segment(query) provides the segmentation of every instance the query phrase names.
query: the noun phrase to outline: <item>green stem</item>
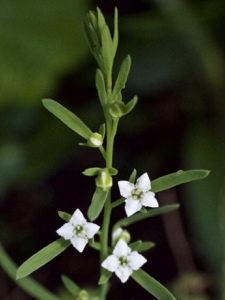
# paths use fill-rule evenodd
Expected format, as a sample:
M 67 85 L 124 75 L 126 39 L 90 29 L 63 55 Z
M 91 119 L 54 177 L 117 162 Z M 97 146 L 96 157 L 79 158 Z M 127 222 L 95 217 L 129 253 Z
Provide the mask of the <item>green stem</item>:
M 102 227 L 100 244 L 101 244 L 100 258 L 101 262 L 105 260 L 108 255 L 108 246 L 109 228 L 112 208 L 111 207 L 111 190 L 110 190 L 104 207 L 104 211 Z M 107 169 L 112 167 L 113 159 L 113 152 L 114 140 L 116 132 L 115 126 L 113 126 L 113 122 L 111 118 L 112 117 L 108 115 L 110 114 L 106 115 L 106 125 L 107 135 L 106 156 L 106 165 Z M 106 283 L 101 285 L 100 290 L 100 298 L 101 300 L 105 300 L 108 288 L 108 283 Z

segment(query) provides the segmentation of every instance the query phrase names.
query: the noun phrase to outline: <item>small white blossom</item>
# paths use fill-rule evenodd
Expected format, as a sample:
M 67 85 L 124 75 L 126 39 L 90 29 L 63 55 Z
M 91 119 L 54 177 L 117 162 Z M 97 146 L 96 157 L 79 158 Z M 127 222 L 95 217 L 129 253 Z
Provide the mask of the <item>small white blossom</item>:
M 125 198 L 126 198 L 125 203 L 125 209 L 127 216 L 130 216 L 139 211 L 142 207 L 142 206 L 151 207 L 158 207 L 159 205 L 155 197 L 155 193 L 150 191 L 151 185 L 151 183 L 147 173 L 144 173 L 143 175 L 138 178 L 136 184 L 131 183 L 128 181 L 119 181 L 118 184 L 121 196 Z
M 113 254 L 108 256 L 102 263 L 102 267 L 103 267 L 111 272 L 115 272 L 115 273 L 120 279 L 122 283 L 126 282 L 131 275 L 133 271 L 134 270 L 138 270 L 143 264 L 147 262 L 147 260 L 141 255 L 136 251 L 131 252 L 131 249 L 126 243 L 123 239 L 120 239 L 116 245 L 113 251 Z
M 70 240 L 72 244 L 79 252 L 83 252 L 84 249 L 90 238 L 91 238 L 96 234 L 100 227 L 97 225 L 93 223 L 87 222 L 83 215 L 79 209 L 76 209 L 69 222 L 65 224 L 56 231 L 60 236 L 64 237 L 65 240 Z

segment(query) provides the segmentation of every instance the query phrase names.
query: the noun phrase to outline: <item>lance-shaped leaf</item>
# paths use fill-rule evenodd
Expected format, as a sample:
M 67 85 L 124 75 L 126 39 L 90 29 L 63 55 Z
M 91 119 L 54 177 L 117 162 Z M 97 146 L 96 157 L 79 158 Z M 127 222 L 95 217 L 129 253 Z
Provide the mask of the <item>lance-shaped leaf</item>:
M 129 244 L 129 246 L 132 250 L 133 251 L 143 252 L 148 250 L 154 247 L 155 245 L 155 243 L 149 241 L 147 242 L 143 242 L 140 240 L 138 241 L 137 241 L 133 243 Z
M 131 63 L 131 59 L 129 54 L 123 61 L 120 68 L 115 84 L 113 90 L 112 95 L 112 99 L 114 100 L 116 96 L 125 86 L 127 79 L 127 78 L 129 74 Z
M 16 280 L 27 276 L 47 263 L 64 251 L 70 244 L 70 241 L 66 240 L 63 239 L 65 238 L 59 238 L 59 239 L 48 245 L 32 256 L 27 260 L 18 268 L 16 276 Z
M 166 205 L 159 208 L 151 209 L 150 209 L 145 213 L 137 213 L 129 217 L 124 218 L 115 223 L 113 227 L 113 233 L 117 228 L 121 227 L 125 227 L 137 222 L 145 219 L 151 217 L 167 213 L 179 208 L 179 204 L 172 204 L 170 205 Z
M 81 136 L 86 139 L 88 139 L 92 133 L 92 131 L 88 128 L 84 122 L 73 113 L 54 100 L 48 99 L 43 99 L 42 101 L 45 108 L 48 110 L 58 118 L 65 124 L 74 131 Z
M 181 184 L 196 180 L 202 179 L 206 177 L 207 177 L 210 172 L 211 171 L 205 170 L 193 170 L 185 171 L 179 170 L 178 172 L 169 174 L 161 177 L 151 182 L 151 191 L 156 192 L 162 191 L 173 187 Z
M 131 276 L 136 282 L 151 294 L 157 298 L 155 299 L 162 300 L 176 300 L 176 298 L 172 295 L 170 291 L 166 289 L 163 285 L 156 280 L 141 269 L 138 270 L 133 272 Z
M 117 50 L 119 38 L 118 31 L 118 12 L 117 8 L 115 8 L 114 13 L 114 26 L 113 41 L 113 56 L 114 58 Z
M 125 106 L 124 115 L 127 114 L 132 111 L 136 104 L 138 100 L 138 97 L 135 95 Z
M 111 35 L 107 25 L 105 25 L 101 31 L 102 39 L 102 55 L 104 63 L 105 69 L 105 73 L 111 76 L 111 73 L 113 61 L 112 43 L 112 40 Z
M 97 69 L 96 74 L 96 86 L 98 94 L 99 99 L 103 108 L 104 107 L 107 105 L 107 97 L 105 85 L 105 80 L 101 70 L 99 69 Z
M 103 208 L 108 195 L 108 190 L 104 190 L 101 188 L 97 187 L 95 192 L 93 196 L 91 204 L 88 209 L 88 213 L 87 214 L 90 221 L 94 221 L 100 214 Z
M 64 275 L 62 275 L 61 278 L 62 281 L 67 290 L 74 296 L 76 297 L 79 291 L 80 291 L 80 287 L 73 281 L 68 277 Z

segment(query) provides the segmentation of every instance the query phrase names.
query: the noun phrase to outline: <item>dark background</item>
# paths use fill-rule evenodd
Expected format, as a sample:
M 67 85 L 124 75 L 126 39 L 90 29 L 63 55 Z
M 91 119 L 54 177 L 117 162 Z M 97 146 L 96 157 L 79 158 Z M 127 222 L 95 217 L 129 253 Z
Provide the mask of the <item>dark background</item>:
M 179 210 L 162 217 L 156 217 L 129 227 L 133 240 L 141 239 L 155 241 L 156 247 L 144 254 L 149 262 L 142 268 L 168 287 L 178 299 L 189 300 L 223 299 L 225 294 L 223 267 L 225 263 L 224 248 L 225 208 L 224 188 L 225 144 L 224 94 L 225 80 L 224 68 L 225 32 L 225 5 L 223 0 L 193 1 L 172 0 L 114 1 L 52 1 L 1 1 L 0 18 L 0 177 L 0 242 L 17 266 L 40 249 L 58 238 L 55 232 L 63 223 L 57 215 L 58 209 L 72 214 L 78 206 L 85 215 L 95 188 L 93 179 L 84 176 L 80 173 L 88 167 L 102 166 L 101 154 L 96 150 L 78 146 L 80 138 L 42 107 L 41 98 L 52 98 L 76 113 L 95 132 L 104 120 L 94 84 L 96 64 L 87 46 L 82 27 L 82 19 L 89 10 L 99 6 L 105 15 L 107 21 L 112 29 L 114 7 L 118 6 L 120 41 L 114 71 L 116 76 L 121 61 L 127 54 L 131 55 L 132 65 L 128 82 L 123 94 L 125 103 L 136 93 L 140 98 L 134 111 L 121 119 L 115 146 L 114 165 L 119 171 L 116 180 L 128 179 L 133 169 L 137 168 L 139 176 L 147 171 L 151 179 L 182 169 L 207 169 L 212 171 L 208 179 L 188 184 L 156 195 L 161 205 L 179 202 L 182 206 Z M 31 276 L 64 299 L 73 299 L 65 292 L 59 275 L 65 274 L 85 288 L 90 284 L 95 285 L 98 280 L 98 253 L 87 247 L 82 255 L 71 247 Z M 113 275 L 112 285 L 108 299 L 153 299 L 131 279 L 124 285 Z M 0 271 L 0 299 L 26 300 L 31 298 L 10 279 L 3 267 Z M 113 222 L 125 216 L 123 209 L 117 207 L 112 217 Z M 117 199 L 119 195 L 115 184 L 112 195 Z

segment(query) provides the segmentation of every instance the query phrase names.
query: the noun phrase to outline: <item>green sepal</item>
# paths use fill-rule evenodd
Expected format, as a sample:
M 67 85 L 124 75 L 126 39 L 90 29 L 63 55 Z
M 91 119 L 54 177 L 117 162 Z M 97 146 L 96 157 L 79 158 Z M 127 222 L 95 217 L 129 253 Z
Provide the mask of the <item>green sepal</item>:
M 84 174 L 86 176 L 94 176 L 98 175 L 101 170 L 101 168 L 95 167 L 91 168 L 89 168 L 82 172 L 82 174 Z
M 130 182 L 134 184 L 134 183 L 136 179 L 137 174 L 137 170 L 135 169 L 134 169 L 130 176 L 129 181 Z
M 88 209 L 88 213 L 87 214 L 90 221 L 94 221 L 100 214 L 103 208 L 108 195 L 108 190 L 103 190 L 102 188 L 96 187 L 96 189 L 94 195 L 93 195 L 91 204 Z
M 102 136 L 103 140 L 104 139 L 106 130 L 106 126 L 104 122 L 103 124 L 101 124 L 99 128 L 99 132 Z
M 77 284 L 68 277 L 64 275 L 61 275 L 61 279 L 65 287 L 72 295 L 76 297 L 81 289 Z
M 101 269 L 103 269 L 102 274 L 100 277 L 99 281 L 98 282 L 99 285 L 105 284 L 110 279 L 112 275 L 112 272 L 111 272 L 104 268 Z
M 114 28 L 113 39 L 112 44 L 113 56 L 114 58 L 117 51 L 118 43 L 119 39 L 118 30 L 118 10 L 115 6 L 114 13 Z
M 99 69 L 97 69 L 96 74 L 96 86 L 98 94 L 99 99 L 103 108 L 104 107 L 107 105 L 107 95 L 105 87 L 105 81 L 102 71 Z
M 113 233 L 117 228 L 121 227 L 125 227 L 142 220 L 159 215 L 163 214 L 168 213 L 178 208 L 179 208 L 180 205 L 178 204 L 169 204 L 171 205 L 167 205 L 157 208 L 149 209 L 147 213 L 137 213 L 129 217 L 124 218 L 115 223 L 113 227 Z
M 155 243 L 149 241 L 147 242 L 143 242 L 140 240 L 138 241 L 137 241 L 128 245 L 132 250 L 133 251 L 143 252 L 148 250 L 154 247 L 155 245 Z
M 123 61 L 120 68 L 115 84 L 113 88 L 112 97 L 113 100 L 115 100 L 116 95 L 121 92 L 121 91 L 125 86 L 129 74 L 131 63 L 131 59 L 129 54 Z
M 60 218 L 66 222 L 69 222 L 72 216 L 71 214 L 61 211 L 59 211 L 57 212 Z
M 194 170 L 184 171 L 180 170 L 175 173 L 172 173 L 161 177 L 151 182 L 151 191 L 156 192 L 162 191 L 173 187 L 181 184 L 196 180 L 202 179 L 208 176 L 210 172 L 211 171 L 205 170 Z
M 141 213 L 147 213 L 149 211 L 144 207 L 142 206 L 140 210 Z
M 162 300 L 176 300 L 176 298 L 172 295 L 170 291 L 166 289 L 163 285 L 156 280 L 141 269 L 139 269 L 135 271 L 134 270 L 131 276 L 136 282 L 151 294 L 157 298 L 155 299 Z
M 86 139 L 88 139 L 92 132 L 85 124 L 84 122 L 73 113 L 54 100 L 48 99 L 43 99 L 42 102 L 45 108 L 48 110 L 58 118 L 65 124 L 79 135 Z
M 71 244 L 69 240 L 65 240 L 64 238 L 59 238 L 59 239 L 50 244 L 42 249 L 32 256 L 21 265 L 18 269 L 16 275 L 16 279 L 20 279 L 25 277 L 29 275 L 50 261 L 64 251 Z

